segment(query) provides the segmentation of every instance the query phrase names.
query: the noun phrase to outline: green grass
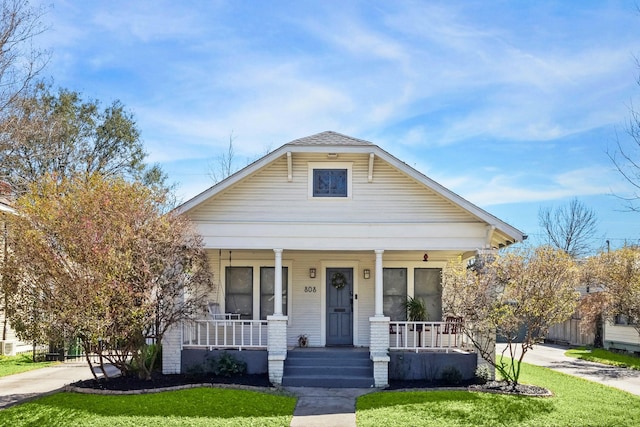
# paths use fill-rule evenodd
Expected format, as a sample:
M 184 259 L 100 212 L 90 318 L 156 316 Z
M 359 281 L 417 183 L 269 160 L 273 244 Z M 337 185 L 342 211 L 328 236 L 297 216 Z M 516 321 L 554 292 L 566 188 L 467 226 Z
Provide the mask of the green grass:
M 151 394 L 129 395 L 95 395 L 64 392 L 48 396 L 4 410 L 0 412 L 0 426 L 110 426 L 242 426 L 290 426 L 296 399 L 288 396 L 243 390 L 210 388 L 194 388 L 189 389 Z
M 30 354 L 24 354 L 22 355 L 6 357 L 8 356 L 0 356 L 0 377 L 28 371 L 52 365 L 57 362 L 33 362 Z
M 640 397 L 622 391 L 536 366 L 523 364 L 520 380 L 525 383 L 538 385 L 550 389 L 555 395 L 549 398 L 524 397 L 475 392 L 453 391 L 378 392 L 362 396 L 357 400 L 357 427 L 376 426 L 495 426 L 499 425 L 518 426 L 640 426 Z
M 627 354 L 621 354 L 598 348 L 591 349 L 583 348 L 569 349 L 565 354 L 567 356 L 594 362 L 615 366 L 624 367 L 636 370 L 640 370 L 640 357 Z

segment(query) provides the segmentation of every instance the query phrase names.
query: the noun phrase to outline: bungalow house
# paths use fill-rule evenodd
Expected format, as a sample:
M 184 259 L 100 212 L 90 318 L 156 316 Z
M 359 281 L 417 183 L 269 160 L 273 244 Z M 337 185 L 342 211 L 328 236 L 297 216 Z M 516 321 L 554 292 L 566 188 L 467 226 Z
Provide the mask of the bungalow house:
M 460 355 L 473 360 L 474 371 L 477 357 L 465 344 L 456 319 L 443 319 L 441 271 L 450 260 L 465 263 L 480 251 L 495 250 L 526 239 L 522 232 L 460 197 L 372 143 L 329 131 L 291 141 L 179 206 L 177 211 L 191 218 L 205 241 L 216 286 L 209 297 L 208 314 L 201 320 L 184 324 L 167 333 L 163 346 L 163 372 L 174 373 L 189 370 L 192 363 L 201 363 L 212 351 L 236 349 L 235 355 L 249 362 L 252 372 L 267 371 L 273 384 L 297 385 L 296 379 L 318 367 L 317 375 L 309 380 L 315 385 L 337 385 L 341 378 L 349 385 L 384 386 L 398 372 L 392 365 L 397 360 L 430 353 L 442 364 Z M 428 315 L 419 322 L 407 320 L 404 304 L 410 295 L 425 302 Z M 349 355 L 363 358 L 365 382 L 355 380 L 356 362 L 338 359 Z M 350 366 L 327 380 L 329 369 Z

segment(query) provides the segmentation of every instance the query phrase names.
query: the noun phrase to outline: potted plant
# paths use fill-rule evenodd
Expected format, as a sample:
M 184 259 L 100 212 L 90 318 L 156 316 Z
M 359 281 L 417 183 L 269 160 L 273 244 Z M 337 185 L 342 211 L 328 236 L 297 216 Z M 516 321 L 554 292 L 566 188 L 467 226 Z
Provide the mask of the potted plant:
M 299 347 L 304 348 L 308 347 L 308 338 L 307 336 L 303 334 L 298 337 L 298 341 Z
M 410 296 L 407 296 L 407 299 L 404 304 L 407 316 L 407 320 L 415 322 L 423 322 L 428 320 L 428 313 L 425 302 L 420 298 L 414 298 Z M 417 331 L 422 331 L 424 324 L 416 324 L 415 327 Z M 413 327 L 410 329 L 413 330 Z
M 414 298 L 410 296 L 407 296 L 407 300 L 404 304 L 408 321 L 428 321 L 428 313 L 425 302 L 420 298 Z

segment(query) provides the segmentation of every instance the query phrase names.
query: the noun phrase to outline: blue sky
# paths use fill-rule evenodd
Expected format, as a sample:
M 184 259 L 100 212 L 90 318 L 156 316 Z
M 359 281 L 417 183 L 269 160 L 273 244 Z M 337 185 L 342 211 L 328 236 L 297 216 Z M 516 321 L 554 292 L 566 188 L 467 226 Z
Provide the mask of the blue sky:
M 612 194 L 625 195 L 631 191 L 606 155 L 618 141 L 629 142 L 624 130 L 630 108 L 640 93 L 635 57 L 640 56 L 640 14 L 634 1 L 218 1 L 41 1 L 49 8 L 42 21 L 50 28 L 36 41 L 53 54 L 45 72 L 56 85 L 79 91 L 106 104 L 118 99 L 134 114 L 151 161 L 159 163 L 179 185 L 178 195 L 186 200 L 213 184 L 207 169 L 225 149 L 233 132 L 238 167 L 293 139 L 330 130 L 371 141 L 467 199 L 527 233 L 535 243 L 539 236 L 537 215 L 540 207 L 560 207 L 575 197 L 597 213 L 600 225 L 593 247 L 604 247 L 607 238 L 613 247 L 640 240 L 640 213 L 624 212 L 624 204 Z

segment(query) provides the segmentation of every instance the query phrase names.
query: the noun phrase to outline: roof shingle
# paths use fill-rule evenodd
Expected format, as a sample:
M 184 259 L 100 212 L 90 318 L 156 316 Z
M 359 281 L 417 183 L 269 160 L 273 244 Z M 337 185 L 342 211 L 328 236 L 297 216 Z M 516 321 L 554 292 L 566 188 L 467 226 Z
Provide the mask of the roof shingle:
M 355 138 L 331 131 L 326 131 L 317 134 L 297 139 L 285 144 L 288 145 L 342 145 L 353 146 L 374 145 L 373 143 L 360 139 Z

